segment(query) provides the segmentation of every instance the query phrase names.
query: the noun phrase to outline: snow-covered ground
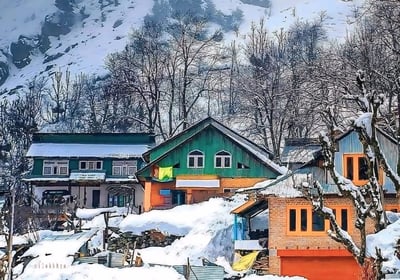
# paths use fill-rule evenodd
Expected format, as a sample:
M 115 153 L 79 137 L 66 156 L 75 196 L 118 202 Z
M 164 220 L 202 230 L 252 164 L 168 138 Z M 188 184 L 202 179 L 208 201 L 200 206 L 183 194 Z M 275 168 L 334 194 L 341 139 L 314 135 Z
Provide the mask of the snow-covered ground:
M 80 210 L 80 216 L 87 218 L 93 218 L 84 224 L 84 228 L 92 228 L 92 230 L 76 234 L 65 232 L 40 231 L 37 235 L 40 241 L 23 255 L 34 257 L 22 273 L 22 265 L 16 267 L 14 272 L 20 276 L 16 279 L 30 280 L 45 279 L 57 280 L 94 279 L 122 279 L 126 278 L 139 279 L 156 279 L 173 280 L 185 279 L 184 277 L 176 272 L 170 265 L 186 264 L 188 258 L 192 265 L 201 265 L 203 258 L 222 266 L 228 275 L 239 275 L 231 268 L 233 247 L 232 234 L 233 217 L 230 212 L 245 201 L 245 195 L 236 195 L 233 200 L 225 200 L 221 198 L 214 198 L 198 204 L 178 206 L 169 210 L 154 210 L 140 215 L 132 214 L 126 215 L 123 208 L 110 208 L 113 218 L 110 219 L 109 225 L 120 228 L 122 232 L 140 233 L 146 230 L 156 229 L 167 234 L 181 235 L 183 237 L 174 241 L 171 245 L 164 247 L 151 247 L 143 249 L 136 249 L 135 254 L 140 253 L 144 263 L 143 267 L 108 268 L 102 265 L 92 264 L 72 264 L 73 256 L 85 238 L 91 237 L 90 248 L 102 248 L 102 231 L 105 227 L 103 215 L 97 216 L 91 211 Z M 389 272 L 400 267 L 400 261 L 395 255 L 395 246 L 400 236 L 400 223 L 399 214 L 390 213 L 389 219 L 392 224 L 386 229 L 376 234 L 369 235 L 367 252 L 369 256 L 375 256 L 375 247 L 381 248 L 383 257 L 388 258 L 383 264 L 384 271 Z M 288 277 L 248 275 L 241 279 L 250 280 L 276 280 L 281 279 L 302 280 L 302 277 Z M 22 243 L 32 240 L 32 236 L 15 238 L 15 243 Z
M 83 226 L 94 230 L 84 234 L 72 235 L 72 233 L 63 233 L 44 231 L 39 233 L 41 241 L 37 245 L 30 248 L 24 255 L 35 257 L 18 278 L 24 280 L 49 279 L 56 280 L 100 279 L 152 279 L 175 280 L 184 279 L 183 275 L 176 272 L 170 265 L 186 264 L 188 258 L 192 265 L 201 265 L 201 259 L 205 258 L 222 266 L 231 274 L 238 274 L 230 268 L 231 256 L 233 251 L 232 234 L 233 217 L 229 212 L 244 202 L 245 196 L 239 195 L 230 201 L 219 198 L 215 198 L 198 204 L 178 206 L 169 210 L 155 210 L 139 215 L 130 214 L 124 218 L 118 215 L 124 212 L 115 213 L 116 218 L 111 218 L 110 226 L 119 226 L 122 231 L 129 231 L 136 233 L 151 229 L 157 229 L 166 233 L 185 236 L 174 241 L 169 247 L 152 247 L 135 251 L 140 253 L 144 263 L 144 267 L 109 268 L 102 265 L 92 264 L 71 265 L 73 252 L 76 252 L 80 239 L 91 236 L 92 247 L 101 246 L 99 242 L 102 238 L 101 234 L 93 235 L 97 228 L 100 233 L 104 226 L 103 215 L 96 216 Z M 246 280 L 276 280 L 281 279 L 302 280 L 302 277 L 287 277 L 250 275 L 242 278 Z M 92 216 L 92 212 L 86 214 L 81 210 L 79 214 L 88 218 Z M 14 271 L 21 273 L 21 266 Z
M 31 57 L 30 64 L 21 69 L 16 68 L 10 60 L 9 55 L 11 42 L 16 42 L 20 35 L 31 37 L 39 35 L 45 16 L 57 11 L 53 1 L 39 0 L 14 0 L 12 1 L 0 1 L 0 61 L 7 61 L 10 67 L 8 79 L 0 86 L 0 90 L 11 89 L 19 85 L 23 85 L 37 75 L 44 75 L 59 70 L 63 71 L 68 70 L 75 74 L 83 73 L 101 75 L 106 73 L 104 64 L 107 54 L 123 49 L 127 42 L 132 28 L 140 26 L 145 15 L 150 14 L 153 4 L 153 0 L 132 0 L 120 1 L 118 6 L 111 5 L 101 10 L 101 1 L 95 0 L 76 1 L 80 8 L 84 6 L 88 17 L 81 22 L 74 25 L 69 33 L 58 37 L 50 36 L 51 46 L 45 53 L 49 56 L 64 53 L 60 58 L 44 63 L 44 56 L 36 50 Z M 245 4 L 239 0 L 214 0 L 215 7 L 227 15 L 239 8 L 243 13 L 243 21 L 237 34 L 233 32 L 225 34 L 227 43 L 234 39 L 238 41 L 244 40 L 249 31 L 252 22 L 259 22 L 260 18 L 265 18 L 266 25 L 271 32 L 282 28 L 286 29 L 297 20 L 304 20 L 316 18 L 323 12 L 327 15 L 326 23 L 329 37 L 341 40 L 346 36 L 347 30 L 352 29 L 350 25 L 353 7 L 362 4 L 364 0 L 345 1 L 339 0 L 271 0 L 272 6 L 271 10 L 253 5 Z M 53 66 L 49 72 L 45 71 L 46 67 Z M 69 47 L 69 51 L 65 51 Z

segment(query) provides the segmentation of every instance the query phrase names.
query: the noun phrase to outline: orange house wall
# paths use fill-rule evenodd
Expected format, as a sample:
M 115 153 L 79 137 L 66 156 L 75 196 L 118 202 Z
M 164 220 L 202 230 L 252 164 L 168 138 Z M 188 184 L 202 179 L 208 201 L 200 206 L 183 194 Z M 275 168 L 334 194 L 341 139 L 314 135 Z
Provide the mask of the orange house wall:
M 341 252 L 348 254 L 346 249 L 340 244 L 331 239 L 326 232 L 312 233 L 306 233 L 310 235 L 293 235 L 293 233 L 288 234 L 288 214 L 287 209 L 291 206 L 302 208 L 303 205 L 307 210 L 310 206 L 310 202 L 303 198 L 288 198 L 268 197 L 269 209 L 269 222 L 270 226 L 269 230 L 270 268 L 270 272 L 274 274 L 281 274 L 282 272 L 282 260 L 278 252 L 284 250 L 288 252 L 294 252 L 289 261 L 285 255 L 285 267 L 283 272 L 287 273 L 291 271 L 290 265 L 301 267 L 306 267 L 306 265 L 302 266 L 296 259 L 306 258 L 305 252 L 312 252 L 316 256 L 322 252 L 331 252 L 331 254 L 336 254 Z M 325 202 L 327 207 L 349 207 L 348 220 L 348 231 L 352 236 L 356 244 L 360 245 L 360 237 L 359 233 L 354 227 L 355 210 L 350 199 L 342 197 L 325 197 Z M 328 264 L 333 266 L 338 267 L 345 262 L 345 266 L 351 270 L 343 273 L 349 276 L 358 266 L 353 257 L 346 257 L 343 255 L 332 259 Z M 385 198 L 385 207 L 388 211 L 393 208 L 400 210 L 399 198 Z M 367 233 L 374 233 L 374 225 L 369 218 L 366 223 L 366 229 Z M 344 277 L 342 280 L 353 279 Z M 317 279 L 312 277 L 310 280 Z M 308 257 L 313 257 L 309 254 Z
M 144 182 L 145 188 L 145 196 L 144 211 L 148 211 L 155 207 L 162 206 L 164 205 L 164 198 L 160 194 L 160 190 L 163 189 L 178 190 L 178 189 L 186 192 L 186 201 L 188 204 L 201 202 L 207 200 L 212 197 L 219 196 L 223 195 L 226 188 L 235 189 L 251 187 L 255 184 L 262 181 L 266 180 L 266 178 L 220 178 L 220 188 L 185 188 L 181 187 L 177 189 L 175 186 L 175 181 L 163 183 L 154 181 L 148 181 Z M 204 175 L 200 176 L 190 175 L 182 176 L 178 177 L 181 179 L 193 180 L 197 179 L 201 180 L 212 179 L 217 179 L 217 177 L 213 175 Z

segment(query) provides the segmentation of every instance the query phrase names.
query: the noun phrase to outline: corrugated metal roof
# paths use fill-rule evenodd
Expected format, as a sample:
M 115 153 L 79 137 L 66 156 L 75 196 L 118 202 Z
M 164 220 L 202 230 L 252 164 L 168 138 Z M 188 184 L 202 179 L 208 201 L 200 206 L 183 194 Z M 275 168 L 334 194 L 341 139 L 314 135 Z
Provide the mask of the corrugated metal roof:
M 223 280 L 224 278 L 224 268 L 220 266 L 190 266 L 189 273 L 189 280 Z M 175 265 L 174 268 L 177 272 L 185 276 L 187 270 L 187 266 L 185 265 Z

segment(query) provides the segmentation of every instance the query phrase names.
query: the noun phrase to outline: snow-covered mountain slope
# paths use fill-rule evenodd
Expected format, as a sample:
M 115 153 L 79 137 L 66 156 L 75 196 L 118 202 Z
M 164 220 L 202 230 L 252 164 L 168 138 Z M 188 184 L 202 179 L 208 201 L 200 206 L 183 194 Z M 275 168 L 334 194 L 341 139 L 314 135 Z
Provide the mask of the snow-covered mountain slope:
M 11 1 L 0 1 L 0 94 L 25 85 L 36 76 L 48 77 L 52 73 L 59 70 L 64 71 L 68 69 L 75 74 L 83 73 L 87 74 L 102 75 L 106 72 L 104 65 L 107 54 L 120 50 L 125 46 L 129 39 L 129 34 L 133 28 L 141 25 L 145 16 L 151 13 L 155 0 L 46 0 L 15 0 Z M 225 40 L 229 41 L 239 36 L 239 40 L 244 40 L 244 35 L 248 33 L 252 22 L 258 22 L 261 18 L 265 18 L 268 27 L 271 31 L 287 27 L 297 19 L 311 19 L 318 16 L 324 10 L 328 17 L 327 24 L 329 36 L 333 38 L 343 38 L 349 28 L 347 19 L 352 13 L 352 8 L 364 0 L 351 1 L 333 0 L 270 0 L 271 8 L 256 6 L 257 2 L 269 2 L 260 0 L 210 0 L 218 12 L 227 15 L 231 15 L 233 11 L 241 10 L 243 15 L 238 34 L 231 31 L 225 33 Z M 207 4 L 207 0 L 201 0 L 203 6 Z

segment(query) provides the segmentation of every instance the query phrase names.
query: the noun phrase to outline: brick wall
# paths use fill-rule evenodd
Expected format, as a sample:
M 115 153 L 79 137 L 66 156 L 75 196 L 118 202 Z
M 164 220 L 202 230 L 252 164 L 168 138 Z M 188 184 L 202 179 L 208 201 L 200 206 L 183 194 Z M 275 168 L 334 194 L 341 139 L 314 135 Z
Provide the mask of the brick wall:
M 308 209 L 312 208 L 310 202 L 303 198 L 288 198 L 268 197 L 269 209 L 269 240 L 270 262 L 270 272 L 276 274 L 280 273 L 279 257 L 276 254 L 277 250 L 287 249 L 291 250 L 302 249 L 341 249 L 346 250 L 343 245 L 336 242 L 329 237 L 326 232 L 327 228 L 321 232 L 313 232 L 297 233 L 289 232 L 288 219 L 288 208 L 297 207 Z M 360 242 L 360 236 L 357 229 L 354 228 L 354 221 L 355 213 L 354 208 L 350 199 L 341 197 L 325 197 L 325 203 L 327 207 L 348 207 L 348 231 L 358 245 Z M 371 220 L 367 220 L 367 232 L 371 234 L 375 228 Z M 399 200 L 395 198 L 386 200 L 391 205 L 399 205 Z

